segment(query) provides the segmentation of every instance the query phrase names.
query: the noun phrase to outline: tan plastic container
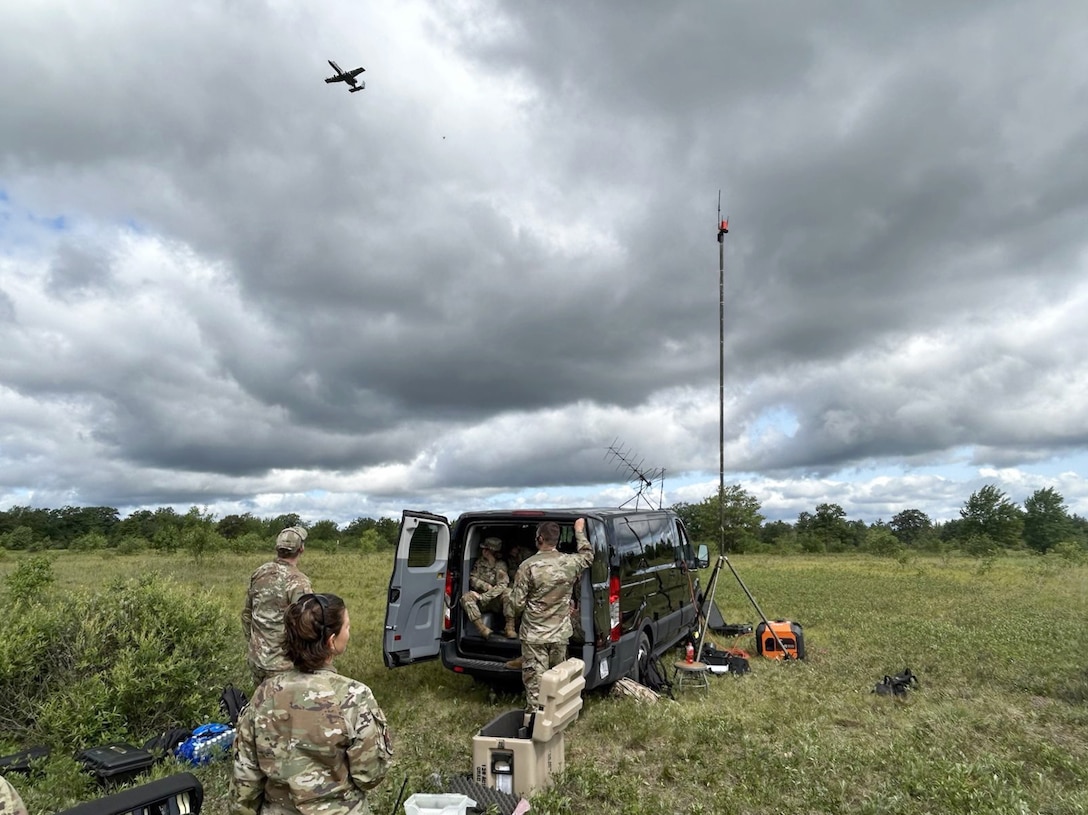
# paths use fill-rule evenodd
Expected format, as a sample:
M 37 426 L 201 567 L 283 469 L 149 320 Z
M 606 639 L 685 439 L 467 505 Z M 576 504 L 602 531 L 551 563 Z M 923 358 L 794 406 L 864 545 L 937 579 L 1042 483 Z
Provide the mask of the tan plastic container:
M 483 727 L 473 739 L 473 777 L 477 784 L 509 794 L 526 797 L 546 787 L 554 774 L 565 767 L 565 728 L 577 718 L 582 706 L 581 692 L 584 687 L 584 663 L 577 659 L 570 659 L 547 671 L 541 678 L 540 696 L 544 707 L 531 719 L 523 710 L 513 710 L 502 714 Z

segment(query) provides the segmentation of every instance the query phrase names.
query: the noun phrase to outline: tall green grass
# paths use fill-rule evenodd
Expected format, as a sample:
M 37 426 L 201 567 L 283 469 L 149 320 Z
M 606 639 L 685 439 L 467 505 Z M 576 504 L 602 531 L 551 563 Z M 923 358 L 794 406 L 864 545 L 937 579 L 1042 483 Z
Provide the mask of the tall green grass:
M 778 663 L 756 657 L 753 638 L 711 638 L 721 646 L 737 645 L 753 653 L 749 675 L 712 677 L 710 690 L 647 706 L 599 692 L 588 694 L 582 714 L 566 733 L 566 770 L 532 802 L 533 813 L 748 813 L 761 815 L 775 813 L 1088 813 L 1088 566 L 1058 558 L 1011 557 L 988 560 L 933 556 L 900 561 L 855 555 L 770 557 L 745 555 L 730 560 L 768 617 L 793 619 L 803 624 L 808 656 L 804 662 Z M 405 776 L 409 793 L 434 790 L 432 779 L 470 772 L 473 734 L 494 717 L 523 703 L 515 689 L 495 689 L 447 671 L 436 662 L 389 671 L 382 663 L 381 640 L 391 555 L 306 553 L 301 564 L 316 588 L 343 595 L 352 615 L 352 644 L 337 669 L 369 683 L 394 728 L 396 762 L 389 778 L 372 796 L 373 812 L 389 813 Z M 59 553 L 54 562 L 56 592 L 150 569 L 214 593 L 236 620 L 250 572 L 266 557 L 210 554 L 202 558 Z M 728 621 L 758 623 L 760 618 L 727 568 L 720 574 L 716 601 Z M 206 787 L 205 813 L 224 814 L 229 766 L 220 764 L 198 770 Z M 873 694 L 875 682 L 909 666 L 921 682 L 904 700 Z M 50 812 L 50 778 L 27 781 L 24 797 L 33 812 Z M 213 678 L 250 689 L 245 674 Z M 13 569 L 20 556 L 0 559 L 0 575 Z M 244 650 L 240 625 L 236 631 L 239 654 Z

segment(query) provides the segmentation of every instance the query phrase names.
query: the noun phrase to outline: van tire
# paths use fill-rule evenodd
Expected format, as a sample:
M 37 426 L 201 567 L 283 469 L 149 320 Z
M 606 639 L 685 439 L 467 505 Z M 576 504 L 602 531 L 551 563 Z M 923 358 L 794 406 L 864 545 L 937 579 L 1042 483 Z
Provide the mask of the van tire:
M 639 634 L 635 660 L 630 671 L 628 672 L 627 677 L 641 684 L 644 684 L 647 668 L 652 655 L 651 650 L 651 642 L 647 632 L 643 630 Z

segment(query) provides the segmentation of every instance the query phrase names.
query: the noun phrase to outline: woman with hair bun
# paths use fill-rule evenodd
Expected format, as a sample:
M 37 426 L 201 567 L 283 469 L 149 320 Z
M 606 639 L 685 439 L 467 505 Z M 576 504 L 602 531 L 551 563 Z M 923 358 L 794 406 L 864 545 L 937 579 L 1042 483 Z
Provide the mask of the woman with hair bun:
M 272 676 L 260 684 L 240 717 L 235 741 L 230 813 L 237 815 L 289 815 L 318 812 L 328 815 L 363 815 L 370 812 L 366 793 L 384 779 L 393 755 L 385 718 L 367 685 L 335 672 L 332 660 L 345 652 L 350 636 L 350 619 L 342 598 L 333 594 L 304 594 L 286 611 L 284 623 L 285 651 L 295 668 Z

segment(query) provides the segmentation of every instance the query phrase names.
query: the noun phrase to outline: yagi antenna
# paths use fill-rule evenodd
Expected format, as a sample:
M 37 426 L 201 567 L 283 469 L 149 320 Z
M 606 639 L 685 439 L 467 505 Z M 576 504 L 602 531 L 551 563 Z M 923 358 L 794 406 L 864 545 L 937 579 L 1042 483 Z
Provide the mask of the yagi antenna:
M 649 469 L 644 464 L 644 460 L 636 458 L 628 449 L 614 441 L 608 448 L 606 459 L 617 463 L 617 468 L 627 473 L 628 480 L 634 483 L 637 487 L 637 493 L 630 499 L 622 504 L 620 508 L 635 500 L 635 509 L 639 508 L 640 502 L 645 501 L 649 509 L 660 509 L 663 498 L 664 469 Z M 647 492 L 652 489 L 655 481 L 659 483 L 659 496 L 656 507 Z

